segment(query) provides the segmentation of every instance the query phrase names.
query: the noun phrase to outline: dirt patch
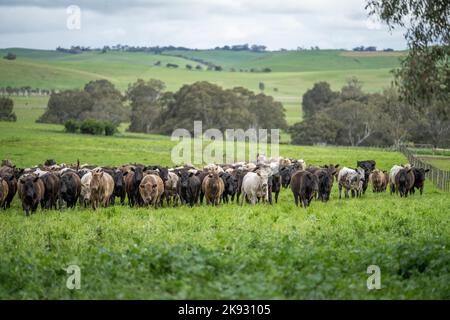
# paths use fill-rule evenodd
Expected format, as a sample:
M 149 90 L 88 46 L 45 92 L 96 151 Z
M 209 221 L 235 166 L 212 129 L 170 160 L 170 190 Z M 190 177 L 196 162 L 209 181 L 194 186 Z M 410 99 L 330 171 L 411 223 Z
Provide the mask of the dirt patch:
M 405 56 L 408 54 L 405 52 L 388 52 L 378 51 L 372 52 L 370 51 L 366 52 L 350 51 L 348 52 L 344 52 L 340 53 L 340 56 L 357 57 L 379 57 L 398 56 Z

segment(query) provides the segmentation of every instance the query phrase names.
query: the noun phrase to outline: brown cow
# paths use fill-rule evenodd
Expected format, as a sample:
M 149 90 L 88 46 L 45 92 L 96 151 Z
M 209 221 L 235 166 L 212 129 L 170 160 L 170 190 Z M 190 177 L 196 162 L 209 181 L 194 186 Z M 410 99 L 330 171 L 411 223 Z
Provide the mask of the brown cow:
M 385 191 L 386 189 L 387 184 L 386 177 L 385 173 L 378 169 L 376 169 L 369 175 L 369 180 L 372 184 L 372 189 L 374 193 L 377 193 Z
M 401 197 L 407 197 L 409 190 L 414 187 L 415 177 L 411 167 L 407 168 L 401 168 L 395 176 L 395 189 L 399 192 Z
M 298 206 L 300 203 L 300 206 L 308 207 L 313 199 L 314 193 L 318 191 L 318 177 L 308 171 L 304 171 L 300 170 L 295 173 L 292 177 L 290 185 L 294 196 L 295 204 Z
M 92 178 L 90 183 L 91 195 L 91 199 L 92 208 L 95 210 L 101 205 L 106 208 L 110 202 L 109 200 L 114 190 L 114 181 L 112 177 L 108 173 L 101 171 L 92 171 Z
M 51 208 L 57 209 L 57 199 L 58 201 L 60 183 L 59 178 L 56 174 L 49 172 L 41 176 L 41 179 L 44 185 L 44 195 L 41 201 L 41 207 L 47 209 L 53 209 Z
M 202 183 L 202 191 L 205 196 L 207 204 L 218 205 L 220 204 L 220 200 L 222 196 L 224 189 L 224 183 L 217 173 L 209 173 L 204 179 Z
M 8 195 L 8 189 L 9 191 L 8 184 L 4 179 L 0 177 L 0 208 L 4 207 L 5 201 Z
M 156 174 L 146 174 L 142 180 L 139 186 L 139 191 L 144 203 L 144 205 L 149 206 L 154 206 L 156 210 L 161 204 L 161 199 L 164 194 L 164 183 L 162 179 Z
M 383 173 L 385 177 L 384 181 L 383 190 L 384 191 L 388 190 L 387 189 L 387 187 L 389 183 L 389 172 L 384 170 Z
M 32 214 L 35 212 L 41 200 L 43 199 L 45 187 L 42 181 L 38 176 L 29 174 L 31 175 L 24 176 L 19 179 L 18 188 L 18 193 L 22 203 L 22 207 L 28 217 L 30 210 Z

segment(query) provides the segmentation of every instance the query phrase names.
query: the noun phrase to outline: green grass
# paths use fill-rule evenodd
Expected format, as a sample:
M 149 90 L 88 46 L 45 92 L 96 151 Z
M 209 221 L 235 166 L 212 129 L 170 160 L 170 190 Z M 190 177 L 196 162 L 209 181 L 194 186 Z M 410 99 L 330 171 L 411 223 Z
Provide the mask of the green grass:
M 450 299 L 450 238 L 449 197 L 427 181 L 424 194 L 402 199 L 395 195 L 367 193 L 362 199 L 338 200 L 336 184 L 330 203 L 313 202 L 309 209 L 295 208 L 290 190 L 282 190 L 278 204 L 240 207 L 236 204 L 222 205 L 218 208 L 202 206 L 194 208 L 134 209 L 118 206 L 96 211 L 79 209 L 47 212 L 39 210 L 32 217 L 25 217 L 16 198 L 12 209 L 0 212 L 0 299 L 15 299 L 147 298 L 154 299 L 198 298 L 263 299 L 413 299 Z M 74 162 L 78 159 L 88 163 L 116 165 L 131 162 L 171 165 L 169 151 L 173 143 L 168 137 L 120 132 L 116 137 L 97 137 L 63 133 L 61 125 L 38 124 L 33 121 L 43 112 L 46 98 L 32 99 L 18 98 L 16 102 L 17 123 L 0 122 L 0 158 L 10 158 L 18 167 L 31 166 L 51 157 L 58 162 Z M 304 147 L 281 145 L 281 155 L 305 159 L 308 164 L 338 163 L 354 167 L 357 160 L 375 159 L 379 168 L 385 169 L 407 161 L 400 153 L 367 148 Z M 70 291 L 65 285 L 68 276 L 63 269 L 72 264 L 79 265 L 82 273 L 80 290 Z M 369 291 L 366 286 L 368 266 L 374 264 L 381 268 L 381 290 Z
M 165 54 L 160 55 L 141 53 L 111 52 L 104 54 L 97 52 L 89 52 L 76 55 L 50 51 L 12 48 L 14 49 L 0 49 L 1 57 L 10 51 L 18 55 L 15 61 L 0 59 L 0 87 L 17 87 L 28 86 L 45 89 L 61 89 L 82 88 L 89 81 L 99 79 L 107 79 L 116 85 L 120 90 L 125 91 L 129 84 L 140 78 L 145 79 L 156 78 L 165 82 L 168 90 L 178 90 L 182 85 L 200 81 L 210 81 L 226 88 L 241 86 L 259 93 L 259 83 L 264 81 L 266 94 L 274 96 L 283 103 L 287 111 L 287 120 L 290 125 L 301 120 L 301 98 L 305 91 L 312 87 L 315 82 L 328 81 L 334 90 L 340 89 L 350 77 L 358 77 L 363 83 L 365 91 L 378 92 L 389 86 L 392 79 L 391 69 L 399 65 L 399 57 L 341 57 L 342 51 L 326 50 L 315 52 L 278 52 L 264 53 L 213 51 L 176 52 L 191 57 L 199 57 L 227 66 L 226 72 L 187 70 L 185 64 L 195 65 L 194 61 Z M 238 68 L 264 67 L 269 66 L 273 68 L 273 73 L 230 72 L 228 67 L 232 66 Z M 168 63 L 177 63 L 181 68 L 171 69 L 163 67 Z M 162 67 L 153 66 L 156 61 L 161 61 Z
M 420 156 L 419 158 L 423 161 L 432 165 L 442 170 L 450 171 L 450 157 L 436 156 Z
M 339 50 L 301 51 L 253 52 L 246 51 L 240 52 L 217 50 L 202 50 L 198 51 L 167 51 L 163 53 L 166 55 L 179 55 L 190 59 L 195 58 L 199 59 L 219 65 L 227 69 L 235 68 L 236 72 L 242 69 L 248 71 L 251 67 L 260 70 L 267 67 L 271 68 L 275 72 L 299 72 L 322 71 L 353 69 L 373 69 L 394 68 L 399 65 L 400 57 L 396 56 L 360 57 L 342 56 L 345 51 Z

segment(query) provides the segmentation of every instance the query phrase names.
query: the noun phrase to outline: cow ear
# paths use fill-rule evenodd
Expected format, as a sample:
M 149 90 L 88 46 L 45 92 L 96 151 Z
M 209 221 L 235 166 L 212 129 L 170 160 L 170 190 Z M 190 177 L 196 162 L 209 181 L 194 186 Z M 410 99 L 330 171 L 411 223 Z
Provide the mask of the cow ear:
M 430 171 L 430 169 L 426 169 L 425 172 L 426 173 Z
M 341 164 L 337 164 L 336 163 L 335 168 L 338 168 L 340 165 Z
M 133 172 L 135 172 L 135 168 L 133 167 L 132 167 L 129 169 Z
M 127 171 L 123 173 L 123 176 L 125 176 L 130 172 Z
M 37 182 L 39 178 L 38 176 L 34 178 L 33 181 L 33 182 Z
M 100 177 L 103 177 L 104 172 L 103 171 L 100 173 Z
M 199 171 L 198 171 L 194 174 L 197 176 L 199 176 L 201 172 Z
M 192 172 L 191 172 L 189 173 L 189 177 L 191 177 L 195 174 Z

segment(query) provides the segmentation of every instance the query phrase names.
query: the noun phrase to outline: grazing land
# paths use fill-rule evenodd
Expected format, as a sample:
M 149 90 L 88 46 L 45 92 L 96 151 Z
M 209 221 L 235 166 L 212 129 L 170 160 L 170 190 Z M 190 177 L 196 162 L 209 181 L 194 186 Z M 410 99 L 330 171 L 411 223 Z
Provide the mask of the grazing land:
M 329 203 L 314 201 L 308 209 L 295 207 L 291 191 L 283 188 L 278 204 L 257 206 L 231 204 L 214 207 L 203 206 L 154 209 L 116 206 L 95 211 L 79 208 L 60 211 L 39 211 L 30 217 L 25 217 L 16 196 L 12 208 L 0 213 L 0 299 L 76 299 L 85 298 L 212 299 L 216 298 L 245 299 L 414 299 L 450 299 L 450 199 L 426 180 L 425 194 L 404 198 L 386 193 L 372 193 L 370 189 L 361 199 L 338 200 L 336 183 Z M 18 167 L 32 166 L 51 158 L 59 162 L 74 163 L 78 158 L 82 162 L 101 165 L 117 165 L 134 162 L 172 166 L 169 150 L 175 143 L 168 137 L 124 132 L 125 124 L 121 126 L 119 135 L 112 137 L 102 137 L 63 133 L 63 126 L 34 123 L 44 109 L 46 98 L 21 98 L 15 98 L 17 123 L 0 122 L 0 158 L 10 158 Z M 280 145 L 280 153 L 284 156 L 304 159 L 307 164 L 337 164 L 354 167 L 357 160 L 375 159 L 379 168 L 388 169 L 393 165 L 407 162 L 402 154 L 387 150 L 363 148 L 308 147 Z M 66 289 L 67 273 L 62 269 L 75 264 L 81 268 L 81 290 Z M 367 267 L 376 264 L 381 268 L 381 290 L 367 290 Z
M 258 93 L 260 81 L 265 84 L 265 93 L 273 96 L 285 106 L 288 124 L 292 124 L 301 120 L 301 98 L 305 91 L 312 87 L 315 82 L 328 81 L 334 90 L 340 89 L 350 77 L 356 77 L 361 80 L 366 92 L 378 92 L 389 86 L 392 80 L 391 70 L 399 65 L 401 56 L 384 55 L 377 57 L 354 57 L 342 56 L 348 51 L 332 50 L 308 51 L 284 51 L 260 53 L 248 52 L 214 51 L 209 50 L 164 52 L 160 54 L 121 52 L 87 52 L 80 54 L 70 54 L 53 51 L 22 49 L 0 49 L 0 56 L 4 56 L 8 51 L 17 55 L 17 59 L 12 61 L 0 59 L 0 87 L 18 87 L 27 86 L 44 89 L 66 89 L 81 88 L 90 80 L 107 79 L 123 91 L 138 78 L 146 79 L 155 78 L 165 82 L 168 90 L 176 90 L 185 84 L 206 80 L 228 88 L 242 86 Z M 222 66 L 224 71 L 207 71 L 205 65 L 191 60 L 192 58 L 199 59 Z M 200 64 L 204 70 L 189 70 L 184 67 L 188 64 L 195 66 Z M 253 68 L 257 70 L 269 67 L 273 72 L 248 72 Z M 179 68 L 166 68 L 167 63 L 176 64 Z M 162 62 L 160 66 L 154 66 L 158 61 Z

